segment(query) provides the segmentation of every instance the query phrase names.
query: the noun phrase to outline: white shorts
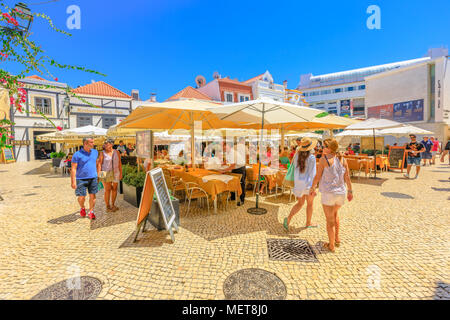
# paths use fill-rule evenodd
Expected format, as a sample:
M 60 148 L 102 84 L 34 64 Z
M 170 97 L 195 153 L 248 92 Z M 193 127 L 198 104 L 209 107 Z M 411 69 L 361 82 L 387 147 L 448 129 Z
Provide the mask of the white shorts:
M 298 190 L 300 189 L 293 189 L 292 192 L 297 198 L 300 198 L 305 195 L 309 195 L 310 190 L 308 189 Z
M 321 193 L 321 201 L 323 205 L 330 206 L 338 205 L 341 206 L 344 204 L 345 198 L 345 194 L 341 194 L 325 193 Z

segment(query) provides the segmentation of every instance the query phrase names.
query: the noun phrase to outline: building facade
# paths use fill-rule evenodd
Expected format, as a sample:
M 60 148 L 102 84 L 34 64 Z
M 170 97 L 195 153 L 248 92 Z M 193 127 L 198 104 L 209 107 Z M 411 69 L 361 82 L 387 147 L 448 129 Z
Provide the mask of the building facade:
M 214 101 L 220 101 L 225 104 L 232 103 L 248 101 L 254 99 L 252 86 L 227 77 L 225 78 L 216 79 L 196 89 L 200 92 L 208 96 Z
M 310 106 L 316 108 L 341 116 L 364 117 L 367 112 L 365 97 L 366 97 L 366 83 L 365 78 L 376 74 L 380 74 L 388 71 L 423 63 L 440 56 L 447 56 L 448 50 L 439 48 L 437 49 L 430 49 L 424 58 L 415 59 L 363 68 L 315 76 L 311 74 L 305 74 L 301 75 L 299 84 L 296 90 L 303 91 L 303 97 Z
M 15 123 L 13 127 L 14 139 L 12 142 L 16 161 L 21 162 L 36 160 L 39 149 L 43 147 L 49 152 L 55 151 L 59 151 L 59 146 L 48 142 L 44 143 L 36 140 L 37 135 L 58 131 L 51 123 L 38 114 L 33 113 L 37 110 L 41 112 L 57 126 L 64 128 L 68 128 L 68 111 L 64 106 L 64 100 L 67 96 L 65 89 L 68 84 L 53 81 L 49 81 L 37 76 L 31 76 L 20 80 L 27 94 L 25 105 L 26 112 L 20 113 L 14 108 L 10 108 L 10 120 Z M 57 88 L 41 88 L 46 85 L 50 85 Z
M 424 62 L 366 77 L 366 117 L 372 117 L 390 119 L 395 121 L 408 123 L 433 132 L 442 141 L 450 138 L 449 126 L 450 122 L 450 62 L 448 56 L 443 56 L 433 59 L 429 59 Z
M 285 100 L 285 85 L 275 84 L 272 76 L 268 70 L 265 73 L 258 76 L 245 81 L 243 83 L 251 86 L 254 99 L 263 98 L 267 98 L 282 102 L 286 101 Z
M 73 92 L 83 99 L 83 100 L 74 97 L 70 97 L 70 105 L 69 128 L 75 128 L 90 125 L 108 129 L 111 126 L 117 124 L 131 113 L 132 109 L 132 97 L 128 95 L 108 84 L 102 81 L 98 81 L 73 89 Z M 85 102 L 91 103 L 94 107 Z

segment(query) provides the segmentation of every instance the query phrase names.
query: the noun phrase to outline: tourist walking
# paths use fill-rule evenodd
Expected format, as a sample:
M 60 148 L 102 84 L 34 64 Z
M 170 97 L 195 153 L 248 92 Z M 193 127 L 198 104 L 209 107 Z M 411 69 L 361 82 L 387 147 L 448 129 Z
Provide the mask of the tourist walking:
M 98 176 L 97 165 L 98 151 L 94 149 L 94 142 L 93 138 L 87 138 L 83 138 L 83 147 L 73 155 L 71 162 L 72 163 L 71 178 L 71 185 L 75 192 L 80 208 L 80 216 L 85 218 L 86 214 L 85 206 L 86 190 L 89 194 L 89 212 L 88 216 L 91 220 L 95 218 L 94 210 L 97 191 L 98 193 Z
M 116 200 L 118 184 L 122 178 L 122 167 L 120 155 L 119 151 L 113 149 L 114 141 L 108 139 L 104 145 L 104 150 L 100 153 L 97 164 L 97 170 L 100 174 L 98 175 L 102 178 L 100 180 L 103 184 L 105 189 L 104 196 L 106 207 L 106 212 L 113 212 L 120 209 L 114 205 Z
M 416 140 L 416 136 L 412 133 L 410 136 L 410 143 L 406 144 L 407 156 L 407 172 L 404 176 L 409 179 L 410 177 L 410 173 L 412 165 L 416 165 L 416 174 L 414 178 L 415 179 L 417 178 L 420 171 L 421 157 L 421 153 L 425 151 L 423 144 L 417 142 Z
M 294 184 L 293 193 L 297 199 L 297 203 L 292 208 L 288 217 L 284 219 L 283 226 L 288 232 L 291 219 L 300 211 L 306 201 L 307 205 L 306 212 L 306 228 L 315 227 L 318 227 L 311 222 L 313 211 L 313 203 L 315 195 L 309 193 L 316 174 L 316 161 L 315 156 L 311 152 L 317 144 L 317 140 L 304 137 L 300 142 L 291 165 L 294 166 Z
M 444 162 L 444 159 L 447 154 L 449 155 L 448 158 L 449 164 L 450 166 L 450 138 L 447 142 L 445 147 L 442 153 L 440 161 L 443 162 Z
M 432 161 L 432 153 L 433 143 L 432 141 L 427 138 L 429 137 L 424 136 L 422 141 L 421 142 L 425 149 L 421 156 L 421 157 L 423 160 L 423 164 L 425 167 L 428 161 L 429 165 L 431 165 Z
M 326 139 L 323 143 L 323 155 L 320 159 L 316 176 L 312 184 L 310 191 L 310 195 L 315 195 L 315 190 L 318 184 L 322 196 L 321 200 L 327 223 L 327 230 L 329 241 L 322 246 L 332 252 L 336 251 L 334 246 L 339 247 L 340 243 L 340 227 L 338 211 L 344 203 L 346 193 L 348 201 L 352 201 L 353 197 L 352 184 L 350 179 L 348 166 L 346 161 L 338 151 L 339 145 L 335 139 Z
M 436 155 L 440 153 L 441 153 L 441 148 L 440 143 L 437 137 L 430 137 L 431 140 L 433 144 L 433 146 L 431 150 L 432 155 L 431 164 L 434 165 L 435 163 Z

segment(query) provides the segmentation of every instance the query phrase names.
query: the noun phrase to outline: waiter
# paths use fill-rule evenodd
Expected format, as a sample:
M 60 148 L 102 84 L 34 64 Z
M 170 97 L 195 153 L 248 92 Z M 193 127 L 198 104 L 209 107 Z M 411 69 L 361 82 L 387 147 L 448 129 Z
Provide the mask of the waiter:
M 225 143 L 226 156 L 226 160 L 231 165 L 223 171 L 230 172 L 234 173 L 241 174 L 241 178 L 240 182 L 241 186 L 241 190 L 242 192 L 240 196 L 240 201 L 237 206 L 243 205 L 245 200 L 246 183 L 246 153 L 245 138 L 240 138 L 237 143 L 233 148 L 231 144 Z M 235 200 L 236 195 L 233 191 L 231 194 L 231 200 Z

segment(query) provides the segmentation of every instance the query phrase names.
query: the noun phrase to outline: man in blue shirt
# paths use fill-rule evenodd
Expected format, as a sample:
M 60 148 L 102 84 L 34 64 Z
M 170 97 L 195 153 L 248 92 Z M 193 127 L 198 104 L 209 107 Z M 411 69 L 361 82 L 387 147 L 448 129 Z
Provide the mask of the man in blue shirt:
M 428 159 L 428 162 L 431 166 L 432 155 L 431 150 L 433 146 L 433 142 L 432 141 L 427 138 L 429 137 L 424 136 L 422 142 L 421 140 L 421 144 L 425 147 L 425 151 L 423 152 L 421 156 L 424 161 L 423 165 L 425 166 Z
M 94 147 L 94 140 L 91 138 L 83 138 L 83 147 L 72 156 L 71 184 L 72 188 L 75 189 L 75 194 L 78 198 L 78 201 L 81 207 L 80 212 L 81 218 L 86 216 L 85 204 L 86 188 L 89 194 L 89 212 L 88 216 L 91 220 L 95 218 L 94 209 L 96 197 L 96 193 L 98 192 L 98 175 L 96 162 L 98 158 L 98 151 Z

